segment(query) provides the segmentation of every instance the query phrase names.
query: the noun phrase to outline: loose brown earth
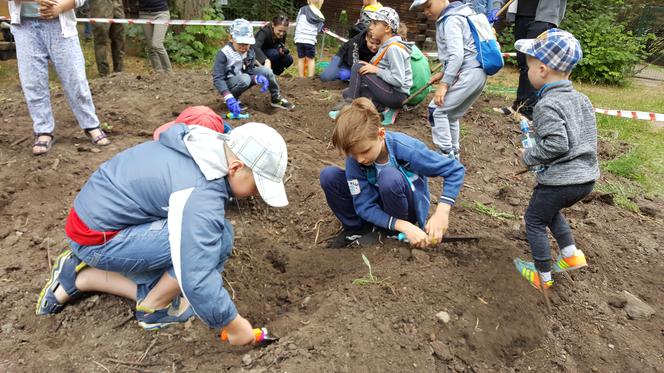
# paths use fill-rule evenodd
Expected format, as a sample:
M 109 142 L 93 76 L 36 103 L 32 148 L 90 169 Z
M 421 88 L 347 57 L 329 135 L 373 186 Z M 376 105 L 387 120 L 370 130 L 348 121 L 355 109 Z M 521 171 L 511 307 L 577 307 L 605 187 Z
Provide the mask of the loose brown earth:
M 139 76 L 128 74 L 90 81 L 99 118 L 113 126 L 112 145 L 99 151 L 91 145 L 75 123 L 60 87 L 53 89 L 58 141 L 48 156 L 36 158 L 30 154 L 32 124 L 18 84 L 0 88 L 0 246 L 0 372 L 39 371 L 122 371 L 381 372 L 511 372 L 516 371 L 615 372 L 664 372 L 664 256 L 663 200 L 638 201 L 645 214 L 635 214 L 611 205 L 611 197 L 596 195 L 566 211 L 579 247 L 586 252 L 591 267 L 555 279 L 552 314 L 547 314 L 540 294 L 519 278 L 511 262 L 514 257 L 530 258 L 521 220 L 534 182 L 532 174 L 515 176 L 516 125 L 491 113 L 492 100 L 484 95 L 464 118 L 463 161 L 468 170 L 459 205 L 453 209 L 450 226 L 452 235 L 483 237 L 479 243 L 447 244 L 432 252 L 411 251 L 391 241 L 376 247 L 328 250 L 320 242 L 340 227 L 328 209 L 317 181 L 321 167 L 343 162 L 330 144 L 332 125 L 326 113 L 339 97 L 342 84 L 324 85 L 318 81 L 283 79 L 282 88 L 298 107 L 292 113 L 270 108 L 266 97 L 253 90 L 244 98 L 256 120 L 278 128 L 290 147 L 286 185 L 291 203 L 286 209 L 269 209 L 259 200 L 247 200 L 228 208 L 237 233 L 234 255 L 227 265 L 225 279 L 239 309 L 255 326 L 268 326 L 282 340 L 265 348 L 234 348 L 220 342 L 213 331 L 196 321 L 157 332 L 143 331 L 132 318 L 132 303 L 112 296 L 96 295 L 69 306 L 60 315 L 36 318 L 33 305 L 48 275 L 47 251 L 54 258 L 65 246 L 64 219 L 78 190 L 97 166 L 123 149 L 150 139 L 153 128 L 172 119 L 188 105 L 206 105 L 223 110 L 206 72 L 178 72 L 161 82 L 153 75 Z M 629 320 L 623 309 L 610 306 L 608 300 L 626 289 L 658 310 L 649 320 Z M 424 107 L 402 114 L 395 129 L 430 142 Z M 351 283 L 367 273 L 360 254 L 367 255 L 381 284 L 359 286 Z M 476 201 L 520 217 L 516 220 L 498 220 L 474 209 Z M 613 157 L 626 149 L 601 143 L 603 157 Z M 438 312 L 447 311 L 452 318 L 446 325 L 435 318 Z M 439 180 L 433 180 L 433 192 L 439 193 Z

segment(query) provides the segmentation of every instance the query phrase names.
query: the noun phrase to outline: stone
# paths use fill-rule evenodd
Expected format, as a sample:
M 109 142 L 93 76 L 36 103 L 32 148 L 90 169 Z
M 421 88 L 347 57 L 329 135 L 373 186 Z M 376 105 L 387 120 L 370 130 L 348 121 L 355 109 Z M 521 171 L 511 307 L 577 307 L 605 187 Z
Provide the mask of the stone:
M 442 311 L 438 313 L 437 312 L 436 316 L 438 320 L 446 324 L 450 321 L 450 316 L 447 312 L 443 311 Z
M 242 361 L 245 366 L 248 366 L 252 364 L 253 363 L 253 359 L 250 354 L 246 354 L 242 357 Z
M 647 319 L 655 313 L 655 310 L 649 305 L 632 294 L 625 290 L 624 289 L 623 294 L 626 300 L 625 310 L 628 314 L 629 318 L 634 320 Z
M 438 341 L 431 342 L 430 345 L 433 350 L 433 354 L 439 358 L 440 359 L 447 362 L 453 360 L 454 357 L 450 350 L 450 349 L 444 342 L 437 340 Z

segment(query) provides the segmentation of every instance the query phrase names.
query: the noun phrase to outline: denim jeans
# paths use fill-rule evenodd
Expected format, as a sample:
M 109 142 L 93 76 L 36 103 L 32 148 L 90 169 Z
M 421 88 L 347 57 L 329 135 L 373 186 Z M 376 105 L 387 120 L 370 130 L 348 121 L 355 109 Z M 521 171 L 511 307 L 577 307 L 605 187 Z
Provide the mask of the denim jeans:
M 538 184 L 534 190 L 528 207 L 525 214 L 526 232 L 535 265 L 539 272 L 551 272 L 551 252 L 546 228 L 550 229 L 560 249 L 574 244 L 571 228 L 561 212 L 562 209 L 570 207 L 588 195 L 593 189 L 595 181 L 583 184 L 556 186 L 550 186 Z
M 234 97 L 238 98 L 247 90 L 254 85 L 251 75 L 244 73 L 237 75 L 230 78 L 226 81 L 228 88 Z M 255 76 L 259 74 L 267 77 L 269 84 L 268 88 L 272 100 L 276 100 L 281 97 L 280 88 L 276 79 L 276 76 L 271 69 L 264 67 L 257 67 L 253 70 Z
M 333 56 L 329 64 L 325 70 L 321 73 L 320 78 L 323 81 L 331 81 L 338 80 L 349 81 L 351 74 L 351 69 L 342 64 L 341 59 L 337 56 Z
M 128 227 L 124 229 L 104 244 L 87 246 L 80 245 L 70 239 L 70 244 L 74 254 L 85 263 L 92 267 L 107 271 L 120 273 L 134 282 L 138 285 L 138 299 L 143 298 L 162 276 L 167 271 L 171 277 L 176 278 L 171 259 L 171 253 L 167 220 L 163 219 L 152 222 Z M 229 220 L 225 219 L 224 224 L 224 231 L 230 234 L 223 234 L 221 245 L 225 248 L 222 253 L 230 253 L 233 245 L 233 229 Z M 219 257 L 217 268 L 221 272 L 228 256 Z

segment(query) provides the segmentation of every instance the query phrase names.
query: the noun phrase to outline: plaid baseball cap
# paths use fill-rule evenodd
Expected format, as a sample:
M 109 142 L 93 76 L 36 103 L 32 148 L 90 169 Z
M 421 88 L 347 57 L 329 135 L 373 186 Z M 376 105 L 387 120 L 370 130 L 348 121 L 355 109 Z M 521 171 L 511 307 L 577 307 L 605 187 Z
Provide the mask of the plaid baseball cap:
M 570 72 L 582 58 L 583 54 L 579 41 L 569 32 L 556 28 L 552 28 L 542 33 L 535 39 L 523 39 L 515 41 L 515 46 L 516 50 L 530 56 L 536 58 L 549 67 L 555 70 L 563 72 Z
M 230 30 L 231 37 L 239 44 L 248 44 L 252 45 L 255 44 L 255 39 L 253 33 L 253 29 L 249 21 L 239 18 L 241 19 L 235 19 L 232 24 Z
M 252 170 L 257 188 L 263 200 L 269 205 L 275 207 L 282 207 L 288 204 L 283 179 L 286 170 L 288 157 L 286 143 L 280 134 L 274 129 L 262 123 L 250 122 L 235 128 L 228 135 L 227 144 L 236 156 Z
M 400 21 L 398 13 L 393 8 L 387 7 L 383 7 L 373 12 L 366 12 L 367 16 L 370 20 L 377 21 L 381 21 L 386 23 L 391 28 L 394 33 L 396 33 L 398 29 Z

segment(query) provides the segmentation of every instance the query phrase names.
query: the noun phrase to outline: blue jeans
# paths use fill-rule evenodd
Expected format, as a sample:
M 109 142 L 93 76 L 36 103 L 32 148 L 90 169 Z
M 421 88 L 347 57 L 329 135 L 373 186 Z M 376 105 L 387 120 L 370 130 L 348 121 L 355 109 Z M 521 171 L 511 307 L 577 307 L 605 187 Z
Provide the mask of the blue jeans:
M 323 81 L 330 81 L 339 80 L 346 81 L 350 80 L 351 73 L 351 69 L 342 64 L 341 59 L 337 56 L 333 56 L 327 68 L 321 73 L 320 78 Z
M 263 51 L 267 57 L 271 62 L 271 67 L 274 74 L 278 75 L 282 74 L 284 70 L 293 64 L 293 57 L 289 54 L 281 54 L 277 49 L 273 48 Z
M 238 98 L 247 90 L 254 85 L 254 83 L 251 75 L 245 73 L 241 73 L 228 79 L 226 82 L 229 90 L 234 97 Z M 268 89 L 272 100 L 276 100 L 281 97 L 280 88 L 277 81 L 276 76 L 271 69 L 264 67 L 257 67 L 253 69 L 254 76 L 259 74 L 264 76 L 268 79 L 269 83 Z
M 344 170 L 334 166 L 328 166 L 320 172 L 320 184 L 325 194 L 328 205 L 346 230 L 359 230 L 368 223 L 356 213 Z M 378 189 L 380 197 L 380 204 L 385 212 L 395 218 L 412 222 L 417 222 L 412 191 L 404 175 L 396 168 L 387 166 L 378 176 Z
M 127 227 L 103 245 L 84 246 L 70 240 L 70 244 L 74 254 L 85 263 L 92 267 L 107 271 L 120 273 L 138 285 L 137 299 L 142 299 L 159 280 L 166 271 L 174 279 L 175 275 L 171 259 L 171 253 L 167 220 L 163 219 L 148 223 Z M 219 272 L 223 271 L 224 262 L 229 257 L 233 244 L 233 229 L 229 220 L 225 219 L 224 224 L 224 231 L 230 234 L 223 234 L 221 244 L 224 249 L 217 265 Z

